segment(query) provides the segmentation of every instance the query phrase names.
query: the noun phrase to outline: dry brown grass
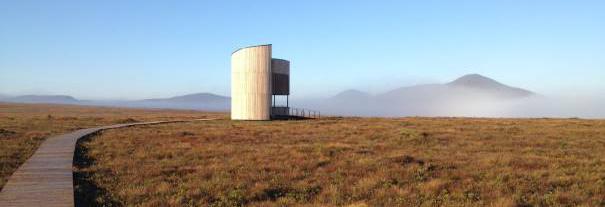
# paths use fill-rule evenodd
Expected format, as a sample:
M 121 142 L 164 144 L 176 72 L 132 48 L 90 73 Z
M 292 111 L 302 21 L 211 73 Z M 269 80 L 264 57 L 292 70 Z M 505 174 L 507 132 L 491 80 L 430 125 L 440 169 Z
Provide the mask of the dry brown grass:
M 151 126 L 112 130 L 81 144 L 82 158 L 90 164 L 77 170 L 86 175 L 83 179 L 97 187 L 98 193 L 88 200 L 97 204 L 156 206 L 319 206 L 577 206 L 605 206 L 605 121 L 568 119 L 523 119 L 404 118 L 400 119 L 351 118 L 330 118 L 319 120 L 257 122 L 217 121 Z
M 33 154 L 38 147 L 47 137 L 83 128 L 119 123 L 158 120 L 169 120 L 202 118 L 207 116 L 216 117 L 223 117 L 225 114 L 194 112 L 196 111 L 160 110 L 151 110 L 98 107 L 92 107 L 61 105 L 35 104 L 14 104 L 0 103 L 0 189 L 15 170 Z

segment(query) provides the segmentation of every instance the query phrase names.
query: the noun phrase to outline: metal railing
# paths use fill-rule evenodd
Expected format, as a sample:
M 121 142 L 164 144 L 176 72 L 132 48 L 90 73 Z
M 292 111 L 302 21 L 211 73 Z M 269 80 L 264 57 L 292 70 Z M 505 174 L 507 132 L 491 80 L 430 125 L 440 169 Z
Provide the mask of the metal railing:
M 321 117 L 321 113 L 318 111 L 311 110 L 307 109 L 297 108 L 289 108 L 289 115 L 291 116 L 295 116 L 309 118 L 315 118 L 319 119 Z
M 282 107 L 278 106 L 274 106 L 273 108 L 272 106 L 272 113 L 273 115 L 284 116 L 289 116 L 307 118 L 313 118 L 318 119 L 322 116 L 321 115 L 320 111 L 311 110 L 302 108 Z

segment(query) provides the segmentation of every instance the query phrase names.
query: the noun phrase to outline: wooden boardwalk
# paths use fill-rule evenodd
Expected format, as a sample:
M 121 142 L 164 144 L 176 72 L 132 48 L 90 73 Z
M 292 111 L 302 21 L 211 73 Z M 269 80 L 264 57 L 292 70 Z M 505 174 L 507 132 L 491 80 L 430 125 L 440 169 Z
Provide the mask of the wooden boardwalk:
M 0 207 L 25 206 L 74 206 L 73 173 L 72 169 L 74 154 L 76 143 L 80 138 L 90 135 L 102 130 L 141 125 L 161 124 L 165 123 L 188 122 L 186 121 L 160 121 L 156 122 L 151 122 L 120 124 L 94 128 L 82 129 L 66 134 L 51 137 L 44 141 L 37 151 L 12 175 L 0 193 Z M 198 121 L 211 120 L 213 119 L 198 119 L 189 121 Z

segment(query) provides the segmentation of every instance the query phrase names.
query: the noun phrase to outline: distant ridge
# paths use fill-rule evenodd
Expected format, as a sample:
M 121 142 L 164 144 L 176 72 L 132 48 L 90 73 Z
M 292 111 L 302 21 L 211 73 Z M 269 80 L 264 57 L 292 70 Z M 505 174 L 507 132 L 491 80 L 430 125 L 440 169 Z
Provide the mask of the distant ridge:
M 443 84 L 428 84 L 402 87 L 383 93 L 374 95 L 358 90 L 346 90 L 326 99 L 312 100 L 305 103 L 301 102 L 293 102 L 295 107 L 303 106 L 323 111 L 327 114 L 378 116 L 431 115 L 445 115 L 452 114 L 452 110 L 476 111 L 479 106 L 485 108 L 494 106 L 498 103 L 516 100 L 536 95 L 531 91 L 506 85 L 495 80 L 478 74 L 469 74 Z M 148 108 L 187 109 L 210 111 L 229 111 L 231 102 L 229 97 L 208 93 L 196 93 L 166 98 L 160 98 L 126 101 L 107 101 L 79 100 L 71 96 L 59 95 L 52 96 L 38 95 L 32 95 L 0 98 L 0 101 L 10 102 L 70 104 L 125 107 Z
M 342 100 L 346 99 L 346 100 L 365 99 L 371 97 L 371 95 L 367 93 L 358 90 L 352 89 L 351 89 L 339 93 L 331 98 L 333 99 Z
M 498 82 L 493 79 L 483 76 L 479 74 L 467 74 L 452 81 L 446 84 L 449 85 L 459 86 L 478 87 L 499 87 L 506 86 Z
M 125 103 L 129 106 L 133 107 L 156 108 L 163 108 L 186 109 L 190 109 L 212 111 L 228 111 L 230 107 L 230 98 L 210 93 L 197 93 L 195 94 L 190 94 L 181 96 L 177 96 L 169 98 L 151 99 L 147 99 Z
M 464 87 L 471 88 L 488 91 L 491 91 L 491 93 L 501 93 L 497 95 L 503 96 L 520 97 L 524 97 L 533 95 L 534 93 L 528 90 L 523 89 L 509 86 L 501 83 L 490 78 L 477 74 L 468 74 L 457 79 L 451 82 L 446 84 L 446 85 L 454 87 Z
M 414 99 L 436 98 L 446 96 L 453 96 L 460 95 L 471 92 L 476 93 L 481 93 L 487 96 L 503 98 L 516 98 L 536 95 L 531 91 L 506 85 L 495 80 L 478 74 L 469 74 L 458 78 L 450 82 L 443 84 L 426 84 L 401 87 L 375 96 L 355 89 L 351 89 L 343 91 L 331 97 L 332 100 L 361 100 L 373 97 L 390 97 L 392 98 L 399 97 L 416 98 Z
M 152 101 L 165 102 L 197 102 L 201 103 L 210 102 L 223 102 L 228 101 L 231 99 L 228 97 L 222 96 L 210 93 L 194 93 L 196 94 L 191 94 L 179 96 L 169 98 L 149 99 L 145 99 L 141 101 L 149 101 L 154 102 Z
M 10 97 L 6 97 L 1 100 L 8 102 L 30 103 L 49 103 L 70 104 L 74 104 L 79 102 L 80 101 L 71 96 L 63 95 L 24 95 L 22 96 Z
M 225 111 L 229 110 L 230 104 L 230 98 L 210 93 L 197 93 L 167 98 L 148 99 L 128 101 L 119 100 L 113 101 L 87 100 L 79 100 L 71 96 L 63 95 L 28 95 L 12 97 L 0 97 L 0 101 L 4 102 L 23 103 L 37 103 L 60 104 L 72 104 L 81 105 L 104 106 L 126 107 L 143 108 L 156 108 L 179 109 L 187 109 L 211 111 Z
M 527 97 L 535 94 L 531 91 L 519 88 L 508 86 L 490 78 L 477 74 L 468 74 L 456 79 L 455 80 L 445 84 L 428 84 L 404 87 L 399 88 L 380 95 L 379 96 L 386 98 L 403 98 L 415 100 L 420 100 L 442 98 L 448 97 L 451 98 L 457 97 L 462 98 L 467 97 L 471 94 L 475 97 L 481 97 L 500 98 L 505 99 Z
M 496 103 L 516 100 L 535 95 L 533 92 L 524 89 L 508 86 L 490 78 L 477 74 L 468 74 L 444 84 L 427 84 L 402 87 L 380 94 L 372 95 L 356 90 L 346 90 L 320 103 L 316 103 L 312 106 L 326 112 L 341 115 L 382 116 L 395 116 L 418 115 L 424 116 L 441 115 L 446 115 L 453 114 L 453 111 L 461 111 L 460 107 L 465 109 L 462 111 L 476 111 L 480 108 L 488 108 Z

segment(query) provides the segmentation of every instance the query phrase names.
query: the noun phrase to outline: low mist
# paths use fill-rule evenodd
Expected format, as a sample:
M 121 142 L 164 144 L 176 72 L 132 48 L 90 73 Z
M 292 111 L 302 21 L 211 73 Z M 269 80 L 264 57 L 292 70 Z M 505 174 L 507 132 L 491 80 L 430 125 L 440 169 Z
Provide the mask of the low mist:
M 464 98 L 439 97 L 435 97 L 431 100 L 402 102 L 391 102 L 371 97 L 367 99 L 351 101 L 337 101 L 329 99 L 323 100 L 302 100 L 300 106 L 303 108 L 308 108 L 320 110 L 324 114 L 342 116 L 385 117 L 418 116 L 441 117 L 495 117 L 518 118 L 605 118 L 605 97 L 566 97 L 562 96 L 554 97 L 548 97 L 538 95 L 530 97 L 509 100 L 505 99 L 487 98 L 483 96 L 464 96 Z
M 392 117 L 415 116 L 440 117 L 474 117 L 539 118 L 543 117 L 554 118 L 605 118 L 605 95 L 594 96 L 564 95 L 557 96 L 540 94 L 529 90 L 508 86 L 486 77 L 476 74 L 469 74 L 445 84 L 428 84 L 402 87 L 379 94 L 371 94 L 356 90 L 347 90 L 328 98 L 314 99 L 297 99 L 296 93 L 290 96 L 290 107 L 308 109 L 319 111 L 324 115 L 375 117 Z M 33 103 L 45 103 L 144 108 L 190 109 L 195 110 L 228 112 L 230 108 L 231 98 L 209 93 L 196 93 L 172 97 L 126 101 L 124 100 L 105 101 L 93 100 L 82 100 L 66 95 L 28 95 L 12 97 L 8 96 L 0 97 L 0 102 Z M 279 100 L 278 105 L 285 105 L 285 100 Z

